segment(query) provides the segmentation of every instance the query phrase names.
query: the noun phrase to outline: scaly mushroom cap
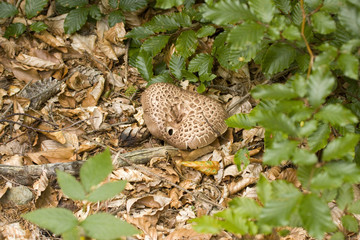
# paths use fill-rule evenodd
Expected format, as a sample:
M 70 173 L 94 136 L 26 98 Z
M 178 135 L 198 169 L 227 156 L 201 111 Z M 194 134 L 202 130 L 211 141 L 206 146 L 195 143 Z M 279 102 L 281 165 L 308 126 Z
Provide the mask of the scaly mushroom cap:
M 141 101 L 144 111 L 144 120 L 149 130 L 155 137 L 163 140 L 180 149 L 195 149 L 203 147 L 211 143 L 221 134 L 227 130 L 227 126 L 224 121 L 227 117 L 227 114 L 223 107 L 220 103 L 213 99 L 197 93 L 184 90 L 172 84 L 166 83 L 156 83 L 149 86 L 143 93 L 141 97 Z

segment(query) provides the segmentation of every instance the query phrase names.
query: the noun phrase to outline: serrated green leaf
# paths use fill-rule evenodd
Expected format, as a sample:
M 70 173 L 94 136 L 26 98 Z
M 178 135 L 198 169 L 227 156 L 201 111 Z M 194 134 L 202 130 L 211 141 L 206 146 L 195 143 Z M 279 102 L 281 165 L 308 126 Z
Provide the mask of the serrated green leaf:
M 321 149 L 325 147 L 327 144 L 330 133 L 330 127 L 326 124 L 321 124 L 313 134 L 309 136 L 308 140 L 308 144 L 312 152 L 316 152 Z
M 14 16 L 19 13 L 18 12 L 18 11 L 15 6 L 6 2 L 1 2 L 0 5 L 0 18 L 6 18 Z
M 203 83 L 207 82 L 211 82 L 213 80 L 217 77 L 215 74 L 209 73 L 202 73 L 199 78 L 199 80 Z
M 229 127 L 238 128 L 250 129 L 256 126 L 256 122 L 255 122 L 250 118 L 248 114 L 236 114 L 232 116 L 225 120 L 226 123 Z
M 259 99 L 280 99 L 278 100 L 285 99 L 291 99 L 297 97 L 297 95 L 293 90 L 293 89 L 283 84 L 274 84 L 270 85 L 259 85 L 254 88 L 251 92 L 251 94 L 254 98 Z
M 124 11 L 129 11 L 127 12 L 135 11 L 141 8 L 143 8 L 147 6 L 147 0 L 120 0 L 119 4 L 119 8 L 123 10 Z
M 342 210 L 344 210 L 351 202 L 352 204 L 354 197 L 353 199 L 354 194 L 352 184 L 346 183 L 348 184 L 343 184 L 338 190 L 338 195 L 336 199 L 336 203 L 338 207 Z
M 184 3 L 184 0 L 157 0 L 155 6 L 156 8 L 167 9 L 171 8 L 175 6 L 178 6 Z
M 119 194 L 124 188 L 126 184 L 126 181 L 118 181 L 114 182 L 109 182 L 104 184 L 93 191 L 86 197 L 87 200 L 91 202 L 95 202 L 104 201 L 112 198 Z
M 337 60 L 338 65 L 341 70 L 343 71 L 344 75 L 350 78 L 357 79 L 359 79 L 359 59 L 355 56 L 351 54 L 346 53 L 342 53 Z
M 109 149 L 106 149 L 105 151 L 90 158 L 84 163 L 80 170 L 80 176 L 81 182 L 83 185 L 85 189 L 85 191 L 90 192 L 91 188 L 95 186 L 105 179 L 111 172 L 112 170 L 112 162 L 110 153 Z
M 65 195 L 69 197 L 74 200 L 84 200 L 86 194 L 84 189 L 82 185 L 76 179 L 76 178 L 69 174 L 68 173 L 57 170 L 56 172 L 57 176 L 57 179 L 60 186 Z
M 97 5 L 96 5 L 91 5 L 89 8 L 89 15 L 94 19 L 99 21 L 99 19 L 100 21 L 102 16 L 99 8 Z M 110 24 L 110 19 L 109 22 Z
M 336 162 L 331 162 L 326 164 L 324 167 L 327 171 L 332 177 L 340 177 L 344 182 L 351 183 L 356 183 L 360 181 L 360 169 L 355 163 L 346 161 L 334 161 Z
M 316 163 L 317 163 L 318 159 L 315 154 L 308 151 L 304 149 L 297 149 L 294 154 L 293 159 L 292 159 L 295 164 L 302 165 L 312 165 Z
M 156 35 L 158 36 L 151 37 L 146 40 L 142 45 L 141 47 L 141 51 L 145 51 L 149 53 L 151 57 L 152 57 L 159 53 L 166 45 L 167 44 L 170 37 L 171 36 L 161 35 Z
M 331 123 L 333 125 L 345 126 L 349 124 L 354 124 L 358 122 L 357 118 L 351 111 L 340 104 L 329 104 L 319 110 L 319 112 L 315 114 L 315 118 L 322 121 Z
M 324 103 L 326 97 L 331 93 L 332 89 L 335 84 L 335 80 L 334 78 L 328 71 L 324 72 L 318 71 L 314 71 L 310 76 L 308 84 L 308 88 L 309 102 L 313 107 L 317 107 L 323 103 Z
M 360 214 L 360 200 L 358 200 L 350 204 L 349 205 L 347 209 L 348 212 L 351 213 L 356 214 Z
M 296 209 L 303 196 L 294 186 L 290 186 L 287 182 L 286 186 L 282 182 L 281 186 L 285 186 L 288 187 L 283 192 L 276 196 L 278 198 L 269 200 L 265 205 L 260 215 L 259 222 L 262 224 L 267 224 L 273 226 L 284 226 L 289 224 L 292 215 L 296 214 Z
M 17 38 L 25 32 L 26 28 L 26 26 L 24 24 L 20 23 L 11 23 L 6 29 L 4 35 L 5 38 L 13 37 Z
M 112 27 L 117 23 L 122 22 L 126 19 L 125 18 L 123 15 L 121 10 L 117 10 L 109 13 L 108 22 L 110 27 Z M 142 38 L 142 36 L 147 37 L 146 33 L 142 32 L 141 33 L 141 37 L 136 36 L 136 37 L 133 38 Z M 136 29 L 139 30 L 138 28 L 142 28 L 143 27 L 138 27 L 134 29 L 125 37 L 131 37 L 131 35 L 132 31 Z
M 311 179 L 311 189 L 314 190 L 314 189 L 319 190 L 331 189 L 335 189 L 339 188 L 342 184 L 343 182 L 341 178 L 342 177 L 335 177 L 329 174 L 329 171 L 324 171 L 322 172 L 316 173 Z
M 245 218 L 258 218 L 259 215 L 261 211 L 261 208 L 257 202 L 253 199 L 242 197 L 237 197 L 235 198 L 229 202 L 229 208 L 236 213 L 235 215 L 241 216 Z
M 252 116 L 252 120 L 257 122 L 260 125 L 269 130 L 274 131 L 279 131 L 293 136 L 297 136 L 297 131 L 296 126 L 294 121 L 283 113 L 278 113 L 267 111 L 269 112 L 261 111 L 255 111 Z
M 360 36 L 360 14 L 357 8 L 350 5 L 351 4 L 347 4 L 341 8 L 338 15 L 340 22 L 349 32 L 356 36 Z
M 296 54 L 296 50 L 292 47 L 286 44 L 282 43 L 276 43 L 269 47 L 269 48 L 266 53 L 262 62 L 262 67 L 263 71 L 269 74 L 272 74 L 277 73 L 289 67 L 291 63 L 295 60 Z
M 359 229 L 358 222 L 356 218 L 352 216 L 348 215 L 346 215 L 341 218 L 341 221 L 343 225 L 347 230 L 351 232 L 358 233 Z
M 30 25 L 30 30 L 32 31 L 36 31 L 34 32 L 38 33 L 47 29 L 48 27 L 45 23 L 41 22 L 36 22 Z
M 57 0 L 57 1 L 61 6 L 69 8 L 82 7 L 88 4 L 88 0 Z
M 120 0 L 109 0 L 109 4 L 112 8 L 116 9 L 118 7 L 119 1 Z
M 185 68 L 185 62 L 184 58 L 175 54 L 173 54 L 170 59 L 169 66 L 169 68 L 172 74 L 178 79 L 182 79 L 182 70 L 186 69 Z
M 226 24 L 239 22 L 241 20 L 255 20 L 255 18 L 251 12 L 245 4 L 240 3 L 240 1 L 232 0 L 224 0 L 216 3 L 212 6 L 206 6 L 201 9 L 204 18 L 212 21 L 213 23 L 221 25 L 222 24 Z
M 322 239 L 325 233 L 333 231 L 336 228 L 332 220 L 329 209 L 326 203 L 322 201 L 319 197 L 314 194 L 306 194 L 303 199 L 300 206 L 301 211 L 299 211 L 304 227 L 308 232 L 312 236 L 319 239 Z
M 274 0 L 275 6 L 279 9 L 286 14 L 289 14 L 291 10 L 291 1 L 289 0 Z
M 48 0 L 26 0 L 25 6 L 25 10 L 27 18 L 32 18 L 38 15 L 39 11 L 40 13 L 48 3 Z
M 241 149 L 237 151 L 234 156 L 234 162 L 236 165 L 239 171 L 241 171 L 247 167 L 250 162 L 249 157 L 250 159 L 249 151 L 246 149 Z
M 240 215 L 240 216 L 236 214 L 232 211 L 229 209 L 230 210 L 225 210 L 216 214 L 216 216 L 221 218 L 222 220 L 220 223 L 223 228 L 227 231 L 238 234 L 244 234 L 248 233 L 250 229 L 249 228 L 246 219 Z
M 188 30 L 183 32 L 182 32 L 178 38 L 175 46 L 176 50 L 182 57 L 187 58 L 193 54 L 194 54 L 196 49 L 198 45 L 198 41 L 196 37 L 196 33 L 192 30 Z
M 81 28 L 86 22 L 88 16 L 89 10 L 88 8 L 78 8 L 70 11 L 66 17 L 64 23 L 64 30 L 66 34 L 71 34 L 81 29 Z
M 275 7 L 272 0 L 249 0 L 249 4 L 251 8 L 255 13 L 257 17 L 259 17 L 263 22 L 268 23 L 272 20 L 275 11 Z
M 183 77 L 185 80 L 189 80 L 191 82 L 198 82 L 198 80 L 199 80 L 197 76 L 190 72 L 186 70 L 182 70 L 181 72 Z
M 140 52 L 136 59 L 136 66 L 144 79 L 149 81 L 153 76 L 153 71 L 152 58 L 149 53 L 144 51 L 140 51 Z
M 331 13 L 336 13 L 342 8 L 345 3 L 344 1 L 340 0 L 324 0 L 323 5 L 321 8 L 322 11 L 325 11 Z
M 47 229 L 57 235 L 61 234 L 74 228 L 78 223 L 78 221 L 71 211 L 63 208 L 41 208 L 43 209 L 38 209 L 29 213 L 23 214 L 22 217 L 39 226 L 39 227 Z
M 294 41 L 295 40 L 299 40 L 301 39 L 301 35 L 300 31 L 298 27 L 294 25 L 289 25 L 282 33 L 282 37 L 283 35 L 286 39 Z
M 213 26 L 209 25 L 206 25 L 202 27 L 196 32 L 196 36 L 199 38 L 201 38 L 209 36 L 214 34 L 216 30 Z
M 220 221 L 215 218 L 211 216 L 204 215 L 199 218 L 189 220 L 193 223 L 198 223 L 192 226 L 198 232 L 203 233 L 207 233 L 216 234 L 220 232 L 223 229 L 220 223 Z
M 178 29 L 180 27 L 180 23 L 177 22 L 173 17 L 165 15 L 157 15 L 150 21 L 143 25 L 149 30 L 155 32 L 162 32 L 174 30 Z
M 192 21 L 189 15 L 184 12 L 176 12 L 178 13 L 174 13 L 169 16 L 172 18 L 183 27 L 190 27 L 192 25 Z
M 354 154 L 354 151 L 355 147 L 359 141 L 360 137 L 360 135 L 356 134 L 347 134 L 346 136 L 338 138 L 329 143 L 323 152 L 322 159 L 325 161 L 329 161 L 334 159 L 338 159 L 350 153 L 350 154 Z
M 307 83 L 306 78 L 298 74 L 297 74 L 291 78 L 291 84 L 293 89 L 297 94 L 300 97 L 304 97 L 307 93 Z
M 256 187 L 257 195 L 262 204 L 264 205 L 271 200 L 272 196 L 272 187 L 270 183 L 262 173 L 256 185 Z
M 166 73 L 162 73 L 151 78 L 150 82 L 149 80 L 149 85 L 154 84 L 152 83 L 163 82 L 172 83 L 173 81 L 172 77 L 170 76 L 169 72 L 164 72 Z
M 234 27 L 229 33 L 227 39 L 232 48 L 237 49 L 243 49 L 250 45 L 256 44 L 257 43 L 261 41 L 264 36 L 265 27 L 255 22 L 245 22 L 242 24 Z
M 213 58 L 212 56 L 208 54 L 201 53 L 199 54 L 198 54 L 191 60 L 189 64 L 188 69 L 191 72 L 199 72 L 199 76 L 200 75 L 207 73 L 210 73 L 213 66 Z
M 322 34 L 328 34 L 333 32 L 336 30 L 336 26 L 335 22 L 331 17 L 330 15 L 324 12 L 320 11 L 312 15 L 312 20 L 314 28 L 316 31 Z
M 133 28 L 131 31 L 126 34 L 126 37 L 130 38 L 141 39 L 146 38 L 151 35 L 156 34 L 153 31 L 145 27 L 140 26 L 140 27 Z
M 117 218 L 110 214 L 106 213 L 97 213 L 89 216 L 82 222 L 80 224 L 84 229 L 88 236 L 98 239 L 115 239 L 119 238 L 123 236 L 129 236 L 134 235 L 140 233 L 135 227 L 128 223 Z
M 283 161 L 286 160 L 290 160 L 296 149 L 298 143 L 294 141 L 285 141 L 281 142 L 274 142 L 270 149 L 268 147 L 265 151 L 263 159 L 264 163 L 265 164 L 273 166 L 278 165 Z

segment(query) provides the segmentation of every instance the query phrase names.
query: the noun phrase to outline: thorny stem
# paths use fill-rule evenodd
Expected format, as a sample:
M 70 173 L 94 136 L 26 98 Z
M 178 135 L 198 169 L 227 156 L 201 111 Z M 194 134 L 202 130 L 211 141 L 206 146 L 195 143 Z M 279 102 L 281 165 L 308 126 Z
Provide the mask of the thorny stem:
M 301 31 L 301 35 L 304 41 L 308 52 L 310 56 L 310 59 L 307 74 L 307 78 L 309 78 L 313 64 L 314 60 L 314 56 L 309 44 L 305 36 L 305 32 L 304 34 L 305 29 L 306 17 L 306 13 L 304 7 L 304 0 L 300 0 L 300 5 L 302 13 L 302 18 Z

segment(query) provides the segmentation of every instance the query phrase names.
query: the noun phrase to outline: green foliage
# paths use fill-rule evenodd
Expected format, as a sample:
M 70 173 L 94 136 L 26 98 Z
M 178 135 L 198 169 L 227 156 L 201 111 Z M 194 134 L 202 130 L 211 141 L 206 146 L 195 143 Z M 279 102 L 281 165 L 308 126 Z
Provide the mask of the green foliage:
M 26 28 L 26 26 L 24 24 L 20 23 L 15 23 L 11 24 L 7 27 L 5 32 L 4 35 L 5 38 L 13 37 L 17 38 L 18 37 L 25 32 Z
M 25 4 L 25 10 L 26 14 L 29 19 L 34 17 L 38 15 L 39 11 L 40 13 L 48 3 L 48 0 L 27 0 Z
M 6 18 L 14 16 L 19 13 L 18 12 L 18 11 L 14 5 L 4 2 L 1 2 L 0 5 L 0 18 Z
M 120 237 L 133 235 L 140 232 L 130 224 L 119 219 L 110 214 L 104 213 L 99 213 L 88 216 L 85 220 L 79 221 L 70 210 L 59 208 L 43 208 L 23 215 L 24 218 L 41 227 L 49 230 L 57 235 L 62 235 L 63 239 L 80 239 L 80 232 L 85 232 L 85 236 L 98 239 L 115 239 Z M 59 184 L 65 195 L 74 200 L 78 200 L 95 203 L 101 201 L 113 198 L 124 189 L 126 182 L 122 181 L 108 182 L 98 186 L 112 171 L 112 163 L 109 149 L 87 160 L 80 169 L 80 178 L 81 182 L 77 181 L 76 178 L 69 174 L 58 170 L 56 171 Z M 84 231 L 79 231 L 80 227 Z

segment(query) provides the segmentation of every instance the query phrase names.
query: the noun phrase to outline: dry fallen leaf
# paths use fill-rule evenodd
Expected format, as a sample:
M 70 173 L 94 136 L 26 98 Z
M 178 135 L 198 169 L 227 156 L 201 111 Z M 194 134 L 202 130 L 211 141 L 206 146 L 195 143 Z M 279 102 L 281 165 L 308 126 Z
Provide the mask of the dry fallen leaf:
M 216 175 L 220 167 L 219 162 L 215 161 L 184 161 L 180 163 L 182 164 L 180 165 L 193 168 L 207 175 Z

